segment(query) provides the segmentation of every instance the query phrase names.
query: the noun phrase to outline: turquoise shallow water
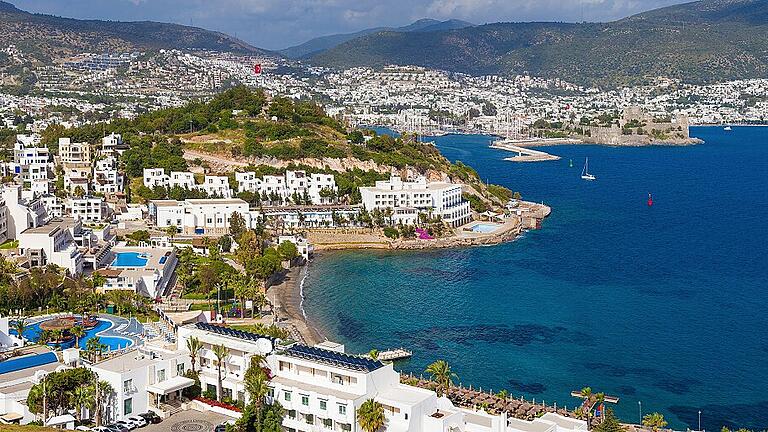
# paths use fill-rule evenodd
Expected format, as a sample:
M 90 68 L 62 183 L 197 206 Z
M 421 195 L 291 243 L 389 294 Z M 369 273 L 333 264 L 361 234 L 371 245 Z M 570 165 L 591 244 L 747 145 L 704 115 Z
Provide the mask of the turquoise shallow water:
M 322 255 L 311 264 L 305 285 L 306 313 L 327 337 L 344 342 L 351 352 L 405 346 L 415 351 L 414 357 L 397 368 L 419 374 L 434 359 L 447 359 L 463 382 L 569 406 L 577 403 L 568 393 L 585 386 L 622 397 L 615 409 L 624 420 L 638 421 L 640 401 L 643 412 L 662 411 L 674 428 L 697 427 L 697 412 L 701 410 L 702 426 L 712 431 L 725 425 L 768 428 L 768 320 L 766 316 L 768 277 L 768 223 L 768 128 L 736 128 L 728 134 L 719 128 L 695 128 L 691 133 L 706 140 L 706 144 L 690 147 L 623 148 L 591 146 L 551 147 L 546 150 L 564 157 L 560 161 L 525 164 L 503 162 L 504 152 L 487 148 L 489 137 L 453 135 L 435 139 L 439 148 L 450 160 L 461 160 L 477 168 L 483 179 L 520 191 L 526 199 L 551 204 L 554 212 L 539 231 L 531 231 L 515 242 L 492 247 L 422 252 L 345 252 Z M 578 178 L 586 156 L 598 181 L 588 183 Z M 647 207 L 647 193 L 653 193 L 654 207 Z

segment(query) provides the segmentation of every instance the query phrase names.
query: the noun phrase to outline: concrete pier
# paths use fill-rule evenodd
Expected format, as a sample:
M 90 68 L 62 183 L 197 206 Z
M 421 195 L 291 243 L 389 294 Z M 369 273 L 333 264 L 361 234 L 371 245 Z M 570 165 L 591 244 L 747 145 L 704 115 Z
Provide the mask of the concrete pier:
M 521 162 L 535 162 L 544 161 L 559 160 L 560 156 L 553 155 L 545 152 L 522 147 L 511 143 L 510 141 L 496 141 L 489 147 L 493 148 L 517 153 L 516 156 L 505 158 L 506 161 Z

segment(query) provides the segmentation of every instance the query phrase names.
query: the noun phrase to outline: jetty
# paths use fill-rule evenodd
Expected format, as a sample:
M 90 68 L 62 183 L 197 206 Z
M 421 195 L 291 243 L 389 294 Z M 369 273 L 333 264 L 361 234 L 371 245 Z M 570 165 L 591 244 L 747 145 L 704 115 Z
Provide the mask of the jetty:
M 382 361 L 393 361 L 400 360 L 412 357 L 413 354 L 412 351 L 401 348 L 386 350 L 378 353 L 378 359 Z
M 507 140 L 494 141 L 490 146 L 490 148 L 498 149 L 517 153 L 516 156 L 505 158 L 504 160 L 516 162 L 534 162 L 560 160 L 560 156 L 553 155 L 542 151 L 521 147 L 517 141 Z

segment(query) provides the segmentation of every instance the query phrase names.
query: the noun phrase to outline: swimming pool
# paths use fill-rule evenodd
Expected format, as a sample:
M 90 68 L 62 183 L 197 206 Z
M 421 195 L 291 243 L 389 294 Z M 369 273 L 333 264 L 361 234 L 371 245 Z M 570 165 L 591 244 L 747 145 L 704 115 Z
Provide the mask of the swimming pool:
M 501 225 L 497 224 L 489 223 L 478 223 L 471 227 L 472 232 L 479 233 L 491 233 L 497 230 Z
M 148 259 L 147 254 L 136 252 L 117 252 L 115 260 L 111 264 L 112 267 L 142 267 L 146 266 Z
M 79 339 L 79 348 L 85 349 L 87 341 L 95 336 L 99 333 L 109 329 L 113 323 L 107 320 L 99 319 L 97 326 L 92 329 L 86 331 L 84 336 Z M 99 336 L 100 342 L 105 345 L 111 350 L 129 347 L 134 344 L 132 340 L 125 338 L 113 336 Z M 40 326 L 40 322 L 26 326 L 24 333 L 24 337 L 28 340 L 36 343 L 41 333 Z M 17 332 L 11 328 L 10 332 L 17 336 Z

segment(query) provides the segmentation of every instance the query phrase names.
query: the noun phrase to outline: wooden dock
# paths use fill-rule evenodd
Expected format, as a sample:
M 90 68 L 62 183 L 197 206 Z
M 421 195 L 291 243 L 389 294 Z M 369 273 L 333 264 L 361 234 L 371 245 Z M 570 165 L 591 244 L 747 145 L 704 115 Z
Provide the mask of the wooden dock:
M 387 350 L 379 352 L 378 356 L 378 360 L 385 361 L 394 361 L 409 358 L 413 355 L 412 351 L 407 350 L 403 348 L 399 348 L 395 349 Z

